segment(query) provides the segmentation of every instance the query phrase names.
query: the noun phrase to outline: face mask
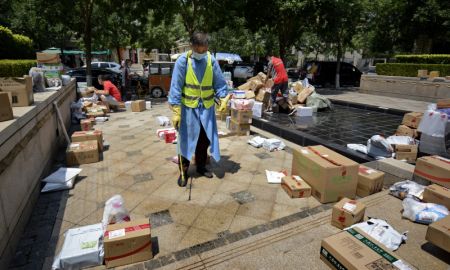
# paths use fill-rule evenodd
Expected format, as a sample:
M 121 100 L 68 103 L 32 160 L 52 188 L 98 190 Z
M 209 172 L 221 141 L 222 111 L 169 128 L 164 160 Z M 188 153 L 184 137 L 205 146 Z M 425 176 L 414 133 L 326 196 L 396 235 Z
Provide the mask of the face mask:
M 194 51 L 192 53 L 193 58 L 197 60 L 201 60 L 202 59 L 206 56 L 206 52 L 201 54 Z

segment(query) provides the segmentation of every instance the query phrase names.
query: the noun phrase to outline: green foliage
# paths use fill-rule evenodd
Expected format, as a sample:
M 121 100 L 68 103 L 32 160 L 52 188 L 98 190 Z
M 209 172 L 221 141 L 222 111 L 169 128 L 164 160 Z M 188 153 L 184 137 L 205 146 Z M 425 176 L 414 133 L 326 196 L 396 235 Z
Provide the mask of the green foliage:
M 450 54 L 424 54 L 420 55 L 397 55 L 395 56 L 397 63 L 414 63 L 435 64 L 450 64 Z
M 450 76 L 450 64 L 424 64 L 402 63 L 377 63 L 376 66 L 376 71 L 378 75 L 399 76 L 416 77 L 418 73 L 416 72 L 420 69 L 425 69 L 429 71 L 439 71 L 441 76 Z
M 0 77 L 21 77 L 24 75 L 28 74 L 30 68 L 36 66 L 36 60 L 0 60 Z
M 11 59 L 29 59 L 34 57 L 34 53 L 31 39 L 25 36 L 17 34 L 13 34 L 11 30 L 5 27 L 0 26 L 0 44 L 2 44 L 0 47 L 0 59 L 10 58 Z

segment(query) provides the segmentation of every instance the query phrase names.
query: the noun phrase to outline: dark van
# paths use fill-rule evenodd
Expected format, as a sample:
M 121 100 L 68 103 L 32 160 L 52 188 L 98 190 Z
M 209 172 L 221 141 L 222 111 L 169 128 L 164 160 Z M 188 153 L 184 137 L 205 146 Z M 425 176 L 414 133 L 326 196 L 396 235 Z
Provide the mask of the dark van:
M 335 80 L 336 68 L 337 62 L 319 61 L 314 61 L 310 62 L 307 62 L 302 71 L 300 72 L 304 80 L 305 75 L 312 84 L 318 86 L 326 87 L 330 87 L 335 85 Z M 360 83 L 360 79 L 362 74 L 356 67 L 351 64 L 345 62 L 341 62 L 340 73 L 340 86 L 354 86 L 359 87 Z

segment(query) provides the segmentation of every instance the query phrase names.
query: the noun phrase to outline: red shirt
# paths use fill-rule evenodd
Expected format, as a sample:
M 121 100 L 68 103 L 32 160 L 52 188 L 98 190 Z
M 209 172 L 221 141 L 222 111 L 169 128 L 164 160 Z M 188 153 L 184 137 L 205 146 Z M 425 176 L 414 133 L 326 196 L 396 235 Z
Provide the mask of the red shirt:
M 287 73 L 282 60 L 281 59 L 276 57 L 272 57 L 271 60 L 272 67 L 274 71 L 274 83 L 277 84 L 281 83 L 288 82 L 288 78 Z
M 103 84 L 104 91 L 106 91 L 118 101 L 121 102 L 121 96 L 120 92 L 116 86 L 110 81 L 104 81 Z

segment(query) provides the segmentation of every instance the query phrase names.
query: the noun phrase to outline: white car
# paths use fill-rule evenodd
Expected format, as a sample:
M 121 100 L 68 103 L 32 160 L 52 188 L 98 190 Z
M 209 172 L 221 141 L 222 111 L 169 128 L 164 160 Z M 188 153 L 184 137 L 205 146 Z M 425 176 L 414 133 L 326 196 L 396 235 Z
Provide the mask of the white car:
M 102 68 L 111 70 L 115 71 L 120 72 L 120 70 L 121 66 L 117 63 L 113 62 L 92 62 L 91 65 L 94 68 Z M 82 66 L 85 67 L 86 67 L 86 65 Z

